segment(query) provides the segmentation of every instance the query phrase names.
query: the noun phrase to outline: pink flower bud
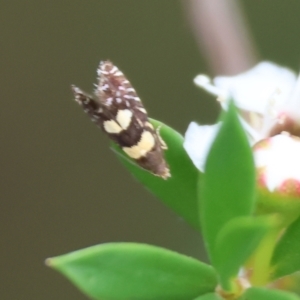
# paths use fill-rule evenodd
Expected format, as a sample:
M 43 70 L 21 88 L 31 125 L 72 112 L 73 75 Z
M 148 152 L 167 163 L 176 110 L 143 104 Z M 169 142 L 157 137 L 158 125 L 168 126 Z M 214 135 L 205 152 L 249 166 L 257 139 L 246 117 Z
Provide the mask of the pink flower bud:
M 253 146 L 254 155 L 257 171 L 257 180 L 259 191 L 258 211 L 269 212 L 283 212 L 287 215 L 291 216 L 298 216 L 300 212 L 300 140 L 298 137 L 292 136 L 286 133 L 284 133 L 262 140 Z
M 283 133 L 278 135 L 265 139 L 255 144 L 253 148 L 254 152 L 255 160 L 258 172 L 258 184 L 267 188 L 271 192 L 275 191 L 292 196 L 300 197 L 300 192 L 299 188 L 300 182 L 300 138 L 292 136 L 286 133 Z

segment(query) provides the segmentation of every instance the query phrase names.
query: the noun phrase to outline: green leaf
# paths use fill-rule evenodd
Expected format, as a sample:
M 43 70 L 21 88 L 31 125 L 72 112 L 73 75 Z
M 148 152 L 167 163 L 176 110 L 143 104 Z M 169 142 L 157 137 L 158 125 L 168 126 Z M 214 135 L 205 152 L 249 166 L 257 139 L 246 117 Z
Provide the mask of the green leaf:
M 165 151 L 165 157 L 170 167 L 171 174 L 171 178 L 165 180 L 156 176 L 155 176 L 141 168 L 134 162 L 126 156 L 122 150 L 117 145 L 113 145 L 113 149 L 118 155 L 121 161 L 125 166 L 134 176 L 138 180 L 149 190 L 170 208 L 183 218 L 193 227 L 200 230 L 198 213 L 197 192 L 197 183 L 199 172 L 195 167 L 188 156 L 183 147 L 183 137 L 173 129 L 158 121 L 150 120 L 155 127 L 160 127 L 160 134 L 162 138 L 168 146 L 168 150 Z
M 267 218 L 259 217 L 260 218 L 248 217 L 238 217 L 228 222 L 220 231 L 217 237 L 214 251 L 215 263 L 215 267 L 220 277 L 220 282 L 224 290 L 232 290 L 231 284 L 231 280 L 236 277 L 241 267 L 255 250 L 263 238 L 271 227 Z
M 300 250 L 299 252 L 300 246 L 300 217 L 290 225 L 286 230 L 286 231 L 277 244 L 272 259 L 272 265 L 274 268 L 274 273 L 272 274 L 272 278 L 275 279 L 295 272 L 300 270 Z
M 216 239 L 219 232 L 226 223 L 232 219 L 241 216 L 247 216 L 251 214 L 254 206 L 255 186 L 255 171 L 253 157 L 251 149 L 245 133 L 240 123 L 233 104 L 231 103 L 228 110 L 223 119 L 222 125 L 211 147 L 207 160 L 205 168 L 205 172 L 201 180 L 203 180 L 199 194 L 199 199 L 201 214 L 201 222 L 207 249 L 212 260 L 214 262 L 213 252 Z
M 194 299 L 195 300 L 222 300 L 222 297 L 215 293 L 207 293 L 209 294 L 202 295 Z
M 59 271 L 72 281 L 79 289 L 89 296 L 95 299 L 108 300 L 144 300 L 189 300 L 193 299 L 199 295 L 213 291 L 217 283 L 214 269 L 210 266 L 203 263 L 195 259 L 182 255 L 172 251 L 144 244 L 126 243 L 109 243 L 91 247 L 47 260 L 48 265 Z
M 248 289 L 245 293 L 242 298 L 242 300 L 299 300 L 300 298 L 296 295 L 292 293 L 287 292 L 278 290 L 273 290 L 262 288 L 253 287 L 253 288 Z

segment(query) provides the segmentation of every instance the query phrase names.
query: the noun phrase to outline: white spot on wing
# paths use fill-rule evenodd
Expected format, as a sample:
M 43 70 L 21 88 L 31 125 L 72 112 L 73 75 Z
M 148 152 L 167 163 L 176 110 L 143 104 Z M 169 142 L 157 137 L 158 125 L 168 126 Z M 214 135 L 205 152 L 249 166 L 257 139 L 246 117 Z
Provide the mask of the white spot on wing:
M 117 70 L 118 72 L 118 68 L 116 66 L 112 66 L 114 67 L 109 71 L 110 74 L 114 74 Z
M 109 89 L 109 85 L 107 84 L 105 84 L 99 87 L 100 92 L 101 91 L 104 91 Z
M 154 130 L 154 129 L 153 125 L 149 122 L 145 122 L 145 126 L 150 128 Z
M 126 99 L 133 99 L 134 97 L 130 95 L 124 95 L 123 97 Z
M 119 110 L 116 117 L 117 122 L 119 123 L 123 130 L 126 130 L 129 126 L 131 122 L 133 113 L 132 114 L 131 110 L 125 109 L 123 110 Z
M 145 109 L 146 108 L 140 107 L 137 108 L 137 109 L 145 114 L 147 113 Z
M 111 106 L 113 101 L 113 99 L 114 98 L 110 97 L 106 99 L 105 103 L 107 106 Z
M 113 120 L 108 120 L 103 123 L 104 129 L 107 133 L 111 133 L 115 134 L 119 133 L 123 130 L 119 125 L 118 123 Z
M 99 77 L 101 74 L 108 75 L 109 73 L 103 69 L 99 68 L 97 71 Z
M 148 131 L 144 131 L 141 136 L 141 138 L 137 145 L 130 147 L 124 147 L 122 148 L 125 153 L 130 157 L 134 159 L 138 159 L 142 157 L 147 155 L 148 152 L 152 150 L 155 145 L 155 140 L 152 134 Z

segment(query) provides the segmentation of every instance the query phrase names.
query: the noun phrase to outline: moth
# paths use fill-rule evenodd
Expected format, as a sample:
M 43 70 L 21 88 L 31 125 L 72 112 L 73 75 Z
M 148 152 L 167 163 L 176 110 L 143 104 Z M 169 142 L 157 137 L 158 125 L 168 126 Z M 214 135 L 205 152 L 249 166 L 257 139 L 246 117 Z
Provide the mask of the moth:
M 120 70 L 108 60 L 101 62 L 97 71 L 98 75 L 98 82 L 95 92 L 95 96 L 91 96 L 72 84 L 72 90 L 74 94 L 76 102 L 80 104 L 83 109 L 89 116 L 108 136 L 113 141 L 122 149 L 125 154 L 136 162 L 141 167 L 155 175 L 165 179 L 171 176 L 168 166 L 164 158 L 164 151 L 168 148 L 160 136 L 159 129 L 155 129 L 149 121 L 147 113 L 140 99 L 131 84 Z

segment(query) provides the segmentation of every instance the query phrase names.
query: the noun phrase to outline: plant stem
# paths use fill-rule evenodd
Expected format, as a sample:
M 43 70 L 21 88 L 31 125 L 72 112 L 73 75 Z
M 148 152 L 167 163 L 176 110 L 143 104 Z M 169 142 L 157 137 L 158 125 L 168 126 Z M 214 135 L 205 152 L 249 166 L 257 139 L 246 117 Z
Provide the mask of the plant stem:
M 250 68 L 257 63 L 257 54 L 250 31 L 247 26 L 243 13 L 238 1 L 232 0 L 182 0 L 189 21 L 193 30 L 196 41 L 203 52 L 213 73 L 217 75 L 235 75 Z
M 269 280 L 270 270 L 270 264 L 275 245 L 278 237 L 279 231 L 277 228 L 268 233 L 255 252 L 252 262 L 251 266 L 253 269 L 252 275 L 250 281 L 253 286 L 263 286 L 267 284 Z

